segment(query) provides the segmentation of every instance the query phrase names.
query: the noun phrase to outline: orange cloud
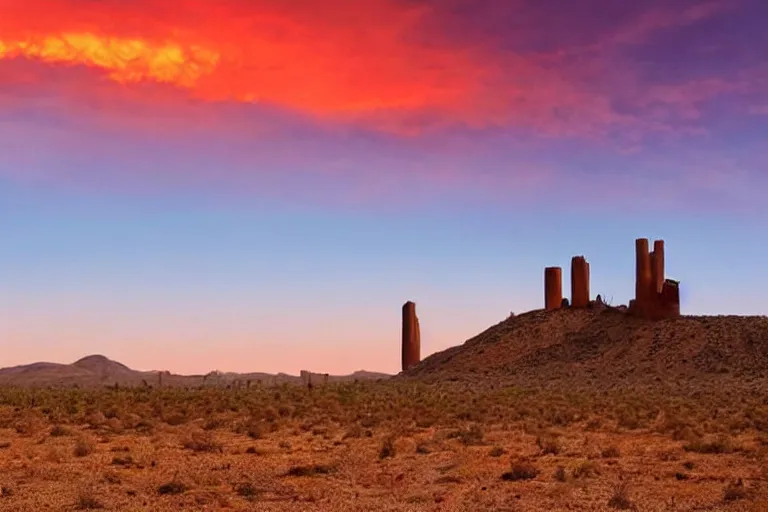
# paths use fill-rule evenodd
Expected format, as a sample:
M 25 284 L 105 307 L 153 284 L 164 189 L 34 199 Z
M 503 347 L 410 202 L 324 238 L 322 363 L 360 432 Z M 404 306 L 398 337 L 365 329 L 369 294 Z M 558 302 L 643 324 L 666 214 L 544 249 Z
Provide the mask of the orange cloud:
M 162 83 L 168 83 L 187 88 L 194 88 L 201 76 L 212 73 L 221 57 L 215 52 L 195 46 L 184 48 L 176 44 L 167 44 L 154 45 L 142 39 L 126 39 L 98 36 L 91 33 L 64 33 L 59 35 L 32 37 L 25 40 L 9 41 L 0 40 L 0 59 L 23 57 L 50 63 L 78 64 L 97 67 L 106 71 L 109 77 L 117 82 L 137 82 L 145 80 L 152 80 Z

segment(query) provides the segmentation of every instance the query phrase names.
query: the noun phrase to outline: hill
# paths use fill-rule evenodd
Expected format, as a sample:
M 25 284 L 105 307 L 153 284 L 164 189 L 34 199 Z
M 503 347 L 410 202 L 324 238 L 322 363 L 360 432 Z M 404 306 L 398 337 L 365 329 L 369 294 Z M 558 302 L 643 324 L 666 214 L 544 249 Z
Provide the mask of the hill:
M 42 362 L 0 369 L 0 385 L 19 386 L 25 387 L 58 386 L 73 386 L 88 387 L 117 384 L 127 386 L 153 385 L 174 386 L 217 386 L 242 385 L 249 381 L 267 384 L 280 384 L 285 383 L 302 384 L 302 377 L 280 373 L 276 375 L 265 373 L 230 373 L 212 372 L 206 375 L 179 375 L 164 371 L 139 371 L 101 355 L 90 355 L 69 364 Z M 329 376 L 329 381 L 370 380 L 391 377 L 385 374 L 359 371 L 349 375 Z
M 658 321 L 639 319 L 614 308 L 595 309 L 565 309 L 553 311 L 537 310 L 509 318 L 468 340 L 463 344 L 432 355 L 399 377 L 431 381 L 467 381 L 545 386 L 562 384 L 598 387 L 722 379 L 732 377 L 745 381 L 768 378 L 768 316 L 688 316 Z

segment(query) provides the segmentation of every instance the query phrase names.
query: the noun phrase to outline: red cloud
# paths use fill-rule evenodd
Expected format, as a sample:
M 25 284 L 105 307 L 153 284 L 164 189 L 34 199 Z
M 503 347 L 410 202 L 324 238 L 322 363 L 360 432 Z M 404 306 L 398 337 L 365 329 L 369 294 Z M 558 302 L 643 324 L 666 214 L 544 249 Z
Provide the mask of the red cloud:
M 443 108 L 462 101 L 480 79 L 482 71 L 467 54 L 457 53 L 448 48 L 409 44 L 403 36 L 424 15 L 424 9 L 408 8 L 388 0 L 369 0 L 363 10 L 350 1 L 294 3 L 184 0 L 175 3 L 173 9 L 159 7 L 162 2 L 89 2 L 57 0 L 35 1 L 5 5 L 0 14 L 0 56 L 7 58 L 19 56 L 51 63 L 85 65 L 103 70 L 111 79 L 121 83 L 147 81 L 172 84 L 206 100 L 263 101 L 318 115 L 349 115 L 386 109 Z
M 25 0 L 0 0 L 0 87 L 24 96 L 42 85 L 29 73 L 23 81 L 11 74 L 21 68 L 7 63 L 24 59 L 55 66 L 94 70 L 119 87 L 108 87 L 94 80 L 91 72 L 81 87 L 74 81 L 56 87 L 54 95 L 111 110 L 116 102 L 129 100 L 120 121 L 126 123 L 139 103 L 167 106 L 189 101 L 257 103 L 296 112 L 323 122 L 360 123 L 401 134 L 418 133 L 441 126 L 467 126 L 475 128 L 519 126 L 544 135 L 605 138 L 618 131 L 634 143 L 649 132 L 673 132 L 679 123 L 693 123 L 699 116 L 699 103 L 739 87 L 698 79 L 692 83 L 648 84 L 632 65 L 622 61 L 615 49 L 647 40 L 655 31 L 689 25 L 719 12 L 728 2 L 712 2 L 686 9 L 650 9 L 634 19 L 602 31 L 587 45 L 566 47 L 554 52 L 515 52 L 496 39 L 491 43 L 469 39 L 436 23 L 458 1 L 365 0 L 293 0 L 178 0 L 169 3 L 151 0 Z M 537 37 L 541 27 L 515 27 L 514 41 Z M 523 1 L 509 3 L 514 8 L 532 7 Z M 616 102 L 624 102 L 632 108 L 617 109 Z M 547 40 L 557 41 L 558 33 L 551 33 Z

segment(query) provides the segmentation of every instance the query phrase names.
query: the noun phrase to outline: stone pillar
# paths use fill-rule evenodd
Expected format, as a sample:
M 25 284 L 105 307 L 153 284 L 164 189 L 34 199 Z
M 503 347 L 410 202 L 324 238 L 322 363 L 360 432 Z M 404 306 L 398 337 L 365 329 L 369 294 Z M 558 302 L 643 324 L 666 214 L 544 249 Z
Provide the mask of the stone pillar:
M 652 263 L 653 277 L 653 284 L 657 293 L 661 293 L 665 278 L 665 249 L 663 240 L 655 240 L 653 248 L 653 259 Z
M 571 262 L 571 307 L 578 308 L 587 307 L 590 299 L 589 272 L 589 264 L 583 256 L 574 256 Z
M 651 265 L 648 239 L 644 238 L 636 239 L 636 279 L 635 302 L 635 307 L 643 309 L 649 302 L 650 298 L 648 294 L 651 287 L 652 280 L 651 269 Z
M 561 308 L 563 299 L 562 294 L 562 269 L 559 267 L 547 267 L 545 270 L 545 310 L 553 310 Z
M 408 301 L 402 306 L 402 370 L 404 371 L 414 366 L 420 362 L 420 330 L 418 318 L 416 315 L 415 303 Z

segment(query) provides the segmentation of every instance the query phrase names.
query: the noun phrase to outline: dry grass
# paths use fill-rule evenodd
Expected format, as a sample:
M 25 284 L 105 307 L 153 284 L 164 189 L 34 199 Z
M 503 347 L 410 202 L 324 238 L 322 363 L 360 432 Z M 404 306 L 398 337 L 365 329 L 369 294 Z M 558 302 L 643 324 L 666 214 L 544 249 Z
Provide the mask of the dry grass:
M 0 465 L 3 469 L 0 510 L 80 509 L 133 510 L 229 509 L 236 510 L 567 510 L 667 510 L 672 502 L 680 511 L 738 505 L 739 510 L 768 510 L 766 479 L 763 466 L 767 452 L 764 394 L 739 393 L 729 388 L 591 391 L 445 383 L 438 385 L 398 381 L 379 383 L 348 383 L 308 389 L 297 386 L 263 387 L 246 390 L 206 389 L 0 389 Z

